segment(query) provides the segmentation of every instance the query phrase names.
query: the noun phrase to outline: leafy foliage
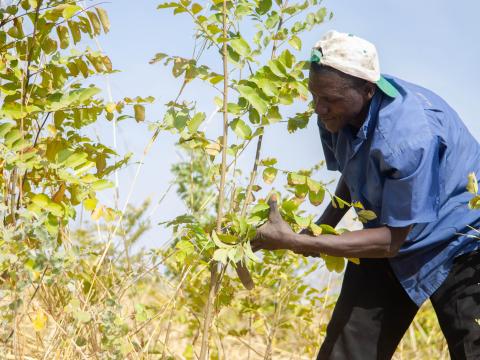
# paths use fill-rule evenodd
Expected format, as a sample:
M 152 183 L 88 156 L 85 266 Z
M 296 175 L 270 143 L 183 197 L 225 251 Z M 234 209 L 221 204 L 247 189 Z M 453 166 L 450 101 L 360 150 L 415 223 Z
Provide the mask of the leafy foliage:
M 129 359 L 149 357 L 194 359 L 207 343 L 210 358 L 291 357 L 288 348 L 313 356 L 325 331 L 325 324 L 335 301 L 331 293 L 331 274 L 317 272 L 324 265 L 330 271 L 342 271 L 346 259 L 323 256 L 323 261 L 313 262 L 284 250 L 253 255 L 249 242 L 268 214 L 265 192 L 276 183 L 286 183 L 279 210 L 295 231 L 307 229 L 315 235 L 338 233 L 325 224 L 317 225 L 300 208 L 305 201 L 318 207 L 328 194 L 334 206 L 354 206 L 365 222 L 376 216 L 358 204 L 350 204 L 330 194 L 324 184 L 316 179 L 317 168 L 295 171 L 279 169 L 277 160 L 260 156 L 264 127 L 283 121 L 290 132 L 305 128 L 312 113 L 311 107 L 289 118 L 284 107 L 308 99 L 304 61 L 298 61 L 294 53 L 302 49 L 301 35 L 332 15 L 316 0 L 291 3 L 271 0 L 199 3 L 183 0 L 159 4 L 159 8 L 190 16 L 196 27 L 197 51 L 191 59 L 159 53 L 150 62 L 166 64 L 184 85 L 175 101 L 169 101 L 162 121 L 153 126 L 155 140 L 161 130 L 175 133 L 186 159 L 172 166 L 175 187 L 187 210 L 168 222 L 174 236 L 165 248 L 131 250 L 150 227 L 147 202 L 138 207 L 128 206 L 122 213 L 101 203 L 98 192 L 113 186 L 108 176 L 128 163 L 131 153 L 121 157 L 111 148 L 90 137 L 89 127 L 102 121 L 145 120 L 145 105 L 155 99 L 136 97 L 104 102 L 98 87 L 88 84 L 92 78 L 116 72 L 107 54 L 89 48 L 79 49 L 86 41 L 109 31 L 110 25 L 106 11 L 96 5 L 85 7 L 84 2 L 57 0 L 20 0 L 0 9 L 0 211 L 0 289 L 1 353 L 9 357 Z M 226 120 L 223 133 L 212 139 L 205 131 L 207 116 L 194 102 L 180 99 L 184 88 L 196 80 L 221 92 L 224 97 L 213 100 Z M 257 142 L 256 158 L 246 186 L 236 162 L 253 141 Z M 430 308 L 415 326 L 420 340 L 412 345 L 412 354 L 432 339 L 426 335 L 432 315 Z M 228 71 L 218 72 L 216 64 L 202 64 L 203 51 L 220 51 L 219 61 Z M 236 274 L 248 274 L 250 269 L 256 287 L 246 292 Z M 436 357 L 445 345 L 437 340 L 430 357 Z M 255 29 L 250 39 L 239 29 Z M 320 289 L 313 287 L 307 276 L 313 276 Z M 213 323 L 208 322 L 208 308 L 214 315 Z M 72 230 L 74 220 L 80 228 Z
M 75 292 L 71 285 L 82 277 L 84 302 L 98 301 L 94 287 L 102 252 L 96 258 L 97 268 L 93 271 L 95 261 L 85 262 L 81 259 L 89 245 L 80 248 L 72 246 L 69 225 L 78 219 L 77 212 L 90 212 L 92 220 L 110 223 L 118 217 L 118 211 L 101 204 L 97 197 L 97 192 L 114 186 L 108 176 L 129 161 L 130 153 L 121 158 L 114 150 L 89 136 L 89 126 L 102 121 L 119 121 L 133 116 L 124 113 L 125 107 L 134 106 L 135 120 L 144 121 L 143 103 L 154 99 L 126 98 L 117 102 L 106 102 L 100 96 L 101 89 L 86 82 L 94 77 L 114 73 L 113 66 L 108 56 L 89 47 L 79 48 L 81 42 L 109 31 L 110 24 L 105 10 L 97 6 L 84 7 L 81 2 L 52 0 L 21 0 L 0 9 L 0 218 L 2 252 L 0 259 L 1 289 L 8 303 L 2 305 L 2 321 L 11 324 L 12 319 L 22 319 L 41 286 L 49 287 L 56 283 L 61 301 L 68 301 Z M 48 326 L 48 320 L 57 309 L 38 310 L 32 320 L 35 332 L 43 332 Z M 68 309 L 79 324 L 91 324 L 92 317 L 77 300 Z M 8 343 L 17 337 L 15 328 L 5 327 L 1 335 L 4 343 Z M 35 288 L 29 302 L 26 295 Z M 62 272 L 68 273 L 67 277 L 57 277 Z

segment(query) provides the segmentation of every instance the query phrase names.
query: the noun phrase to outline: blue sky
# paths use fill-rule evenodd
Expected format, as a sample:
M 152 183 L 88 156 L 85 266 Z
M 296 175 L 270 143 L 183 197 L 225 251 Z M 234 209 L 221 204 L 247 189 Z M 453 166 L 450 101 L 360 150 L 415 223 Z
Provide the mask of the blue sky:
M 345 0 L 327 0 L 322 4 L 334 13 L 334 18 L 302 37 L 304 46 L 297 58 L 308 58 L 311 46 L 329 29 L 352 33 L 367 39 L 377 46 L 382 72 L 393 75 L 429 88 L 443 97 L 460 115 L 476 138 L 480 140 L 480 116 L 474 106 L 480 95 L 477 85 L 480 81 L 479 61 L 480 55 L 478 15 L 480 11 L 480 2 L 474 0 L 458 2 L 439 0 L 402 1 L 380 0 L 349 1 Z M 109 81 L 114 99 L 119 99 L 125 96 L 154 96 L 157 102 L 147 109 L 147 121 L 161 120 L 164 103 L 172 99 L 178 91 L 180 82 L 172 77 L 169 71 L 159 65 L 151 65 L 147 63 L 157 51 L 188 57 L 193 47 L 192 26 L 186 15 L 173 16 L 169 10 L 157 11 L 155 6 L 161 1 L 139 0 L 114 0 L 102 6 L 108 11 L 111 22 L 111 32 L 99 39 L 102 48 L 110 56 L 115 68 L 122 71 L 111 76 Z M 276 125 L 266 131 L 263 157 L 273 156 L 279 159 L 279 168 L 298 169 L 312 166 L 323 158 L 315 121 L 311 121 L 307 129 L 289 135 L 284 124 Z M 180 158 L 174 146 L 175 137 L 164 133 L 158 139 L 146 158 L 136 184 L 133 188 L 131 202 L 138 205 L 147 197 L 151 197 L 154 204 L 162 196 L 171 180 L 170 166 Z M 159 246 L 169 238 L 169 232 L 154 224 L 185 212 L 182 205 L 172 190 L 150 216 L 154 227 L 143 240 L 142 246 Z M 138 162 L 151 134 L 145 124 L 139 125 L 132 122 L 122 122 L 117 129 L 119 151 L 133 151 Z M 196 100 L 199 108 L 209 114 L 215 109 L 209 94 L 198 85 L 193 85 L 185 97 Z M 137 164 L 133 164 L 121 172 L 119 180 L 122 206 L 130 189 Z M 105 143 L 113 144 L 111 123 L 94 129 Z M 221 125 L 220 115 L 211 120 L 208 131 L 219 132 Z M 248 169 L 253 158 L 253 151 L 245 153 L 241 164 Z M 321 177 L 323 181 L 336 179 L 338 174 L 324 172 Z M 111 204 L 111 194 L 107 193 L 104 198 L 106 202 Z M 217 61 L 213 58 L 206 57 L 204 62 Z M 312 212 L 319 214 L 319 209 L 311 208 Z

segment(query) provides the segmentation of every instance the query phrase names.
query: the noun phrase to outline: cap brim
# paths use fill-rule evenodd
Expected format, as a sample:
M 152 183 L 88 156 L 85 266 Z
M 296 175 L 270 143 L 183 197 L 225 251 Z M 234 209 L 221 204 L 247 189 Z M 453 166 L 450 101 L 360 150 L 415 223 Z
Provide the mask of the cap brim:
M 394 98 L 399 95 L 400 95 L 399 91 L 387 80 L 382 76 L 381 76 L 379 80 L 375 83 L 384 93 L 390 97 Z

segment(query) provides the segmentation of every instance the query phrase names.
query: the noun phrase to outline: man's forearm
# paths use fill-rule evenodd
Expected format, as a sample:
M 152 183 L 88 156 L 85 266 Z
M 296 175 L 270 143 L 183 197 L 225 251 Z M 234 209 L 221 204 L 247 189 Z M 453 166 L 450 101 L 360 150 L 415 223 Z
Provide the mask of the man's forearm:
M 331 235 L 321 235 L 316 237 L 304 234 L 292 234 L 291 242 L 292 246 L 291 250 L 298 253 L 321 253 L 333 256 L 346 257 L 375 258 L 382 258 L 395 256 L 403 243 L 411 227 L 401 228 L 392 228 L 384 226 L 379 228 L 358 230 L 359 231 L 346 232 L 339 236 Z
M 333 207 L 331 203 L 329 204 L 320 218 L 315 222 L 318 224 L 327 224 L 335 228 L 337 225 L 349 209 L 348 207 L 341 208 L 337 207 L 337 208 Z M 351 198 L 349 190 L 342 176 L 339 181 L 337 187 L 335 191 L 335 195 L 341 199 L 347 202 L 351 202 Z

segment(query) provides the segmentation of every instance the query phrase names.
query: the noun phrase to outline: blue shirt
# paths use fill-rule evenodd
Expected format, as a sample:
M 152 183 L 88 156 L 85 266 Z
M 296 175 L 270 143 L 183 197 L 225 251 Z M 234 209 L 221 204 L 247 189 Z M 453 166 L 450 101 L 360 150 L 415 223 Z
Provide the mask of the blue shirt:
M 372 210 L 378 215 L 376 219 L 365 224 L 366 229 L 382 226 L 402 227 L 412 225 L 412 229 L 397 256 L 389 259 L 392 268 L 398 279 L 412 300 L 419 306 L 439 287 L 448 275 L 455 257 L 478 248 L 480 241 L 468 235 L 477 235 L 469 226 L 480 226 L 480 212 L 468 209 L 468 201 L 473 197 L 466 189 L 469 171 L 478 173 L 480 165 L 480 145 L 469 132 L 455 111 L 441 98 L 433 92 L 421 87 L 393 77 L 385 76 L 401 93 L 393 99 L 378 90 L 372 99 L 367 117 L 362 127 L 357 131 L 347 127 L 334 134 L 327 131 L 319 120 L 318 122 L 327 168 L 340 171 L 351 193 L 352 201 L 360 201 L 366 209 Z

